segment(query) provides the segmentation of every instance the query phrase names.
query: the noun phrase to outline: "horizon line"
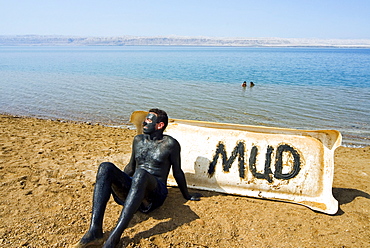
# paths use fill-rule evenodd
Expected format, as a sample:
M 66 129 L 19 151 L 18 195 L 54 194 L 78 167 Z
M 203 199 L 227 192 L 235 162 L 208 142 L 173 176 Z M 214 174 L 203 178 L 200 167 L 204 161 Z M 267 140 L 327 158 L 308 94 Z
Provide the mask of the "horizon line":
M 199 38 L 222 39 L 302 39 L 325 40 L 370 40 L 370 38 L 330 38 L 308 37 L 289 37 L 267 36 L 260 36 L 262 37 L 254 36 L 217 36 L 195 35 L 177 35 L 173 34 L 169 35 L 132 35 L 128 34 L 116 35 L 84 35 L 62 34 L 4 34 L 6 35 L 0 34 L 0 37 L 20 36 L 38 36 L 43 37 L 41 36 L 48 37 L 75 37 L 84 38 L 82 37 L 91 38 L 105 38 L 124 37 L 147 38 L 151 37 L 160 38 Z
M 24 45 L 31 46 L 43 46 L 47 45 L 52 46 L 95 46 L 133 46 L 137 45 L 144 46 L 201 46 L 224 47 L 327 47 L 350 48 L 370 48 L 370 39 L 330 39 L 308 38 L 290 38 L 268 37 L 219 37 L 197 36 L 180 36 L 176 35 L 164 36 L 134 36 L 130 35 L 114 36 L 94 36 L 60 35 L 0 35 L 0 46 L 20 46 Z

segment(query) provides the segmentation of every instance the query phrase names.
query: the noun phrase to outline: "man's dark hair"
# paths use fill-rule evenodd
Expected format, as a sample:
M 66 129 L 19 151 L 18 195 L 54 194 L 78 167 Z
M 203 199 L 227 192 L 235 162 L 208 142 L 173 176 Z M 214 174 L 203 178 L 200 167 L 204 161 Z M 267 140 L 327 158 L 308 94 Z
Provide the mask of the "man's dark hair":
M 156 114 L 157 116 L 157 120 L 158 124 L 159 122 L 163 122 L 164 124 L 164 126 L 162 130 L 164 131 L 168 124 L 168 116 L 166 112 L 157 108 L 152 108 L 154 109 L 150 109 L 149 112 L 152 112 Z

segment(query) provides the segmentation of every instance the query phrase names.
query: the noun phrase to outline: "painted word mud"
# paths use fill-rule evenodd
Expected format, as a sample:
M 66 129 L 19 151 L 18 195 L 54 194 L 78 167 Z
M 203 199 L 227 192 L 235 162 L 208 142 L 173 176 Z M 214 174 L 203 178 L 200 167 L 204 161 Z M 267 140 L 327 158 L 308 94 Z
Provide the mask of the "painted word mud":
M 313 131 L 218 123 L 175 119 L 171 119 L 166 133 L 177 139 L 181 146 L 181 152 L 182 168 L 186 175 L 188 187 L 246 196 L 284 201 L 304 205 L 314 210 L 329 214 L 335 214 L 338 209 L 338 203 L 332 194 L 332 186 L 334 170 L 334 151 L 341 143 L 341 134 L 334 130 L 321 130 Z M 137 126 L 138 132 L 141 132 L 141 124 L 147 113 L 143 111 L 135 111 L 131 117 L 131 122 Z M 168 185 L 175 185 L 174 179 L 170 175 Z
M 257 172 L 256 163 L 256 159 L 258 151 L 257 146 L 253 146 L 250 152 L 249 161 L 249 168 L 252 174 L 256 178 L 265 179 L 272 184 L 272 178 L 288 180 L 295 177 L 299 173 L 301 166 L 301 161 L 300 157 L 299 152 L 292 147 L 286 144 L 283 145 L 279 145 L 276 155 L 275 172 L 273 173 L 271 169 L 271 159 L 272 153 L 274 149 L 272 146 L 268 146 L 266 152 L 265 165 L 264 169 L 262 173 Z M 225 146 L 222 142 L 219 142 L 216 149 L 216 153 L 209 165 L 208 173 L 211 178 L 215 172 L 215 167 L 218 162 L 218 159 L 221 154 L 222 158 L 222 164 L 224 172 L 229 172 L 232 164 L 238 156 L 239 177 L 243 179 L 245 178 L 245 142 L 238 142 L 233 151 L 230 157 L 228 158 L 226 153 Z M 283 152 L 288 152 L 293 158 L 293 163 L 289 172 L 285 173 L 282 172 L 284 163 L 285 165 L 288 161 L 283 161 Z

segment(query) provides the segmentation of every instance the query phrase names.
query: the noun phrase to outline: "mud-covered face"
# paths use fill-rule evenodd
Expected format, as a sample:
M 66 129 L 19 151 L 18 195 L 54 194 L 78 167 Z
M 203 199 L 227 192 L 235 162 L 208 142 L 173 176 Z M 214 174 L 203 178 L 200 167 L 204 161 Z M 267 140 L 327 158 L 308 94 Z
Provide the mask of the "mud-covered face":
M 143 123 L 143 132 L 146 134 L 150 134 L 156 131 L 157 119 L 157 115 L 154 113 L 149 113 L 146 118 L 144 122 Z

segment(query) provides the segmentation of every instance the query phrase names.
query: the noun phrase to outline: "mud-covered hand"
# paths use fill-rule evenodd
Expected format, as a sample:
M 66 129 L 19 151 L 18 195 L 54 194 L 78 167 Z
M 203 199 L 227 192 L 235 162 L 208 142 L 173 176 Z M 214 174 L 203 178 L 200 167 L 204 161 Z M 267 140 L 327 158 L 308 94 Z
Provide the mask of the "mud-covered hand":
M 190 194 L 190 198 L 187 200 L 196 201 L 200 201 L 200 197 L 204 196 L 203 195 L 199 193 L 192 193 L 194 194 Z

